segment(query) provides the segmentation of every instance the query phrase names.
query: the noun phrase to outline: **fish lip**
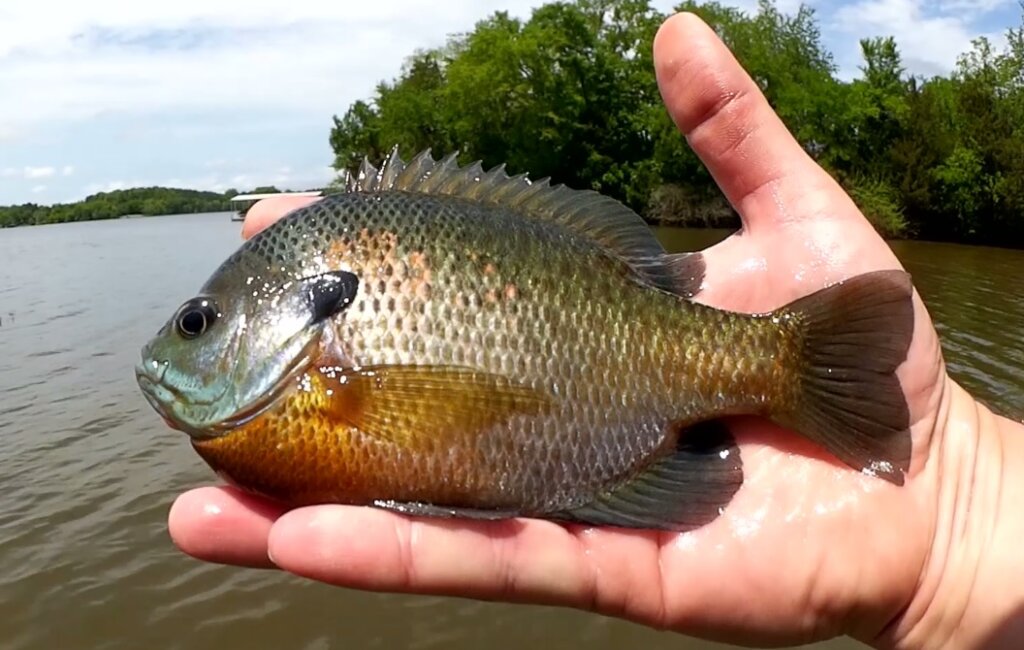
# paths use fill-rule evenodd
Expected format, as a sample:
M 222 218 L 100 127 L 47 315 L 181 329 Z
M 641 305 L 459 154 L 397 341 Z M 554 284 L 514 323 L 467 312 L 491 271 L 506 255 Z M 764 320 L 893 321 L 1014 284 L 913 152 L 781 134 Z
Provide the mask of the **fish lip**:
M 170 428 L 177 429 L 181 428 L 179 424 L 172 418 L 170 412 L 156 394 L 158 386 L 166 389 L 168 388 L 154 381 L 151 375 L 138 367 L 137 365 L 136 370 L 136 376 L 137 382 L 141 389 L 144 397 L 149 404 L 165 422 Z
M 146 360 L 145 358 L 136 363 L 135 368 L 136 379 L 140 381 L 144 379 L 153 384 L 162 384 L 164 376 L 170 363 L 165 360 L 161 361 L 154 359 Z M 151 364 L 157 368 L 155 371 L 149 369 Z
M 150 405 L 171 428 L 182 430 L 182 425 L 176 422 L 171 413 L 157 395 L 157 389 L 160 388 L 180 398 L 180 392 L 163 382 L 164 377 L 169 366 L 169 362 L 165 360 L 161 361 L 152 359 L 148 361 L 142 360 L 135 365 L 135 372 L 136 380 L 145 398 Z M 155 371 L 150 369 L 151 365 L 157 369 Z

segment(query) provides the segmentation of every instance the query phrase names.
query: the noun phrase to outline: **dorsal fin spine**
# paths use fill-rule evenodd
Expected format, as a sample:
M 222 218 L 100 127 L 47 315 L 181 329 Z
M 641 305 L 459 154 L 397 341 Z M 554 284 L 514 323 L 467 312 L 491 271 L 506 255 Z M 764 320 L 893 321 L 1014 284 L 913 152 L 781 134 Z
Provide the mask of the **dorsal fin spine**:
M 601 247 L 620 258 L 633 268 L 641 278 L 658 288 L 689 297 L 694 294 L 691 286 L 681 286 L 677 265 L 662 263 L 667 253 L 641 217 L 619 202 L 592 190 L 574 190 L 562 185 L 551 185 L 549 179 L 530 181 L 525 173 L 509 177 L 503 164 L 484 172 L 480 160 L 459 168 L 457 151 L 435 161 L 428 148 L 414 156 L 408 164 L 401 159 L 396 145 L 378 170 L 365 158 L 357 173 L 349 177 L 345 193 L 394 191 L 453 196 L 518 211 L 527 219 L 554 224 Z M 691 258 L 689 268 L 699 261 Z

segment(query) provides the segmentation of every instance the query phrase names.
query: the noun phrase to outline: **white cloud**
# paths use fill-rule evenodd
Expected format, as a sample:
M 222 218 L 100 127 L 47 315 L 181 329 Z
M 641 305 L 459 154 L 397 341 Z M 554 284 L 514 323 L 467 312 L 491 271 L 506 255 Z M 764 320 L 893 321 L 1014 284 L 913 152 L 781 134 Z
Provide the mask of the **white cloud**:
M 24 178 L 29 179 L 33 179 L 48 178 L 54 175 L 55 171 L 54 167 L 50 166 L 36 167 L 24 167 L 23 174 Z
M 998 0 L 958 0 L 938 4 L 925 0 L 861 0 L 843 7 L 836 12 L 834 22 L 840 30 L 860 38 L 877 35 L 892 35 L 896 40 L 906 66 L 911 72 L 928 75 L 945 74 L 955 66 L 957 57 L 971 48 L 971 40 L 980 35 L 969 24 L 977 15 L 952 8 L 970 4 L 977 10 L 999 6 Z M 1002 39 L 1001 34 L 988 34 L 996 43 Z M 950 7 L 950 14 L 943 11 L 946 7 Z
M 988 13 L 998 9 L 1017 5 L 1017 0 L 940 0 L 936 5 L 941 11 L 949 13 L 956 12 Z
M 382 0 L 366 3 L 295 0 L 283 5 L 277 0 L 189 0 L 125 3 L 120 0 L 98 0 L 88 3 L 62 3 L 58 11 L 48 2 L 7 3 L 0 11 L 0 96 L 20 98 L 17 102 L 0 102 L 0 131 L 84 118 L 103 113 L 218 110 L 227 111 L 286 111 L 328 118 L 331 113 L 343 111 L 351 101 L 369 94 L 378 80 L 396 75 L 402 60 L 416 49 L 442 44 L 449 33 L 470 30 L 474 22 L 501 8 L 522 16 L 543 0 Z M 665 10 L 672 3 L 658 0 Z
M 46 185 L 35 185 L 37 186 L 33 186 L 31 190 L 33 194 L 38 194 L 43 192 L 46 191 L 47 187 Z
M 89 3 L 45 0 L 38 2 L 0 2 L 0 97 L 16 97 L 18 101 L 0 101 L 0 177 L 5 197 L 37 198 L 30 191 L 43 178 L 49 187 L 38 198 L 76 198 L 87 185 L 90 192 L 142 185 L 175 185 L 220 191 L 268 184 L 302 190 L 331 180 L 330 159 L 326 136 L 331 114 L 343 112 L 353 100 L 369 96 L 378 81 L 396 76 L 404 59 L 415 50 L 443 44 L 449 33 L 471 31 L 475 22 L 500 9 L 522 17 L 547 0 L 388 0 L 323 3 L 319 0 L 179 0 L 153 3 L 98 0 Z M 977 33 L 979 17 L 1017 3 L 1013 0 L 806 0 L 817 12 L 827 46 L 855 75 L 857 39 L 871 35 L 895 34 L 908 68 L 915 73 L 946 72 Z M 775 0 L 786 14 L 797 10 L 801 0 Z M 748 11 L 756 10 L 756 0 L 723 0 Z M 654 7 L 667 13 L 677 0 L 653 0 Z
M 11 167 L 3 168 L 0 172 L 0 177 L 9 178 L 20 178 L 28 180 L 40 179 L 53 177 L 57 172 L 56 168 L 52 166 L 26 166 L 21 168 Z M 73 171 L 73 167 L 64 167 L 64 175 L 70 175 L 69 169 Z
M 297 190 L 324 186 L 333 179 L 336 173 L 333 169 L 325 166 L 294 170 L 287 167 L 264 169 L 248 169 L 243 172 L 230 175 L 212 173 L 191 177 L 148 178 L 144 177 L 123 178 L 104 182 L 87 184 L 84 189 L 85 194 L 90 194 L 142 187 L 171 187 L 221 192 L 231 189 L 246 190 L 262 185 L 274 185 L 281 189 Z

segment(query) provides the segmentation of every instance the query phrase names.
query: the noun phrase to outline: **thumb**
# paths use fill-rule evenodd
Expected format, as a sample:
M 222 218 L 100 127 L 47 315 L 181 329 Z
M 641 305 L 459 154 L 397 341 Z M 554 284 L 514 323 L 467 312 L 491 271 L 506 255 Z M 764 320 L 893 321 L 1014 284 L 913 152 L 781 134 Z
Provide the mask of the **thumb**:
M 843 194 L 833 179 L 810 158 L 773 110 L 759 88 L 712 29 L 695 14 L 681 13 L 668 19 L 659 30 L 654 41 L 655 70 L 660 90 L 670 115 L 741 217 L 746 230 L 775 226 L 781 220 L 793 220 L 793 214 L 810 215 L 816 211 L 806 203 L 821 195 L 833 202 Z
M 242 235 L 245 240 L 250 238 L 288 213 L 316 202 L 320 197 L 310 197 L 306 196 L 296 197 L 282 196 L 261 200 L 253 205 L 246 215 L 242 230 Z

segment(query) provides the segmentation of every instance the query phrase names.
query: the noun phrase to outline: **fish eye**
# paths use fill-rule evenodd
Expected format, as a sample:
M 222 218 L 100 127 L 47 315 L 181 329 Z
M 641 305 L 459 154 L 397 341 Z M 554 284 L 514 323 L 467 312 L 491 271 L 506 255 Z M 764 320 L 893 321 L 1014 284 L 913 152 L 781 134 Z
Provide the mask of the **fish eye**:
M 200 336 L 211 326 L 218 316 L 218 311 L 213 303 L 206 299 L 195 299 L 185 304 L 179 311 L 175 322 L 178 333 L 185 339 L 191 339 Z

